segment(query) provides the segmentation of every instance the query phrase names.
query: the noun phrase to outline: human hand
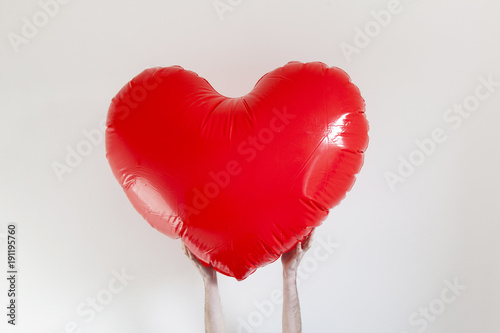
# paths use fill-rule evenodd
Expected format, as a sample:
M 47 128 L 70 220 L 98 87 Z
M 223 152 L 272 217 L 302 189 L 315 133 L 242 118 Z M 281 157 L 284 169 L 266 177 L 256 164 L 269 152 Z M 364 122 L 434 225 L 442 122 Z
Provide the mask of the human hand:
M 183 242 L 182 244 L 182 248 L 187 257 L 192 261 L 202 276 L 205 282 L 212 281 L 216 280 L 216 272 L 211 266 L 209 267 L 204 266 L 192 253 Z
M 203 277 L 205 289 L 205 333 L 225 333 L 224 321 L 218 287 L 216 271 L 211 267 L 205 267 L 193 254 L 183 242 L 182 244 L 182 248 L 185 254 L 194 264 Z
M 306 252 L 310 249 L 313 237 L 314 230 L 301 242 L 300 242 L 293 248 L 287 252 L 282 254 L 281 260 L 282 260 L 284 274 L 296 274 L 298 268 L 301 260 Z

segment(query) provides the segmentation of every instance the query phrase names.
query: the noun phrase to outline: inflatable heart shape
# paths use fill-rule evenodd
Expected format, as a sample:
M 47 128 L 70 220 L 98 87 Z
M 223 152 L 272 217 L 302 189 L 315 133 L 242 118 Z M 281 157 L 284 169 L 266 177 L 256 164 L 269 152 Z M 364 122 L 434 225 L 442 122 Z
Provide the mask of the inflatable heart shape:
M 325 219 L 330 209 L 339 203 L 351 188 L 361 167 L 368 140 L 368 125 L 364 112 L 364 101 L 356 87 L 344 71 L 318 62 L 304 63 L 292 62 L 263 76 L 251 92 L 241 98 L 227 98 L 216 92 L 205 79 L 178 66 L 145 70 L 125 86 L 112 101 L 108 114 L 106 136 L 107 157 L 114 174 L 134 207 L 154 228 L 172 238 L 180 238 L 197 258 L 206 265 L 211 265 L 218 271 L 241 281 L 258 268 L 274 261 L 300 241 Z

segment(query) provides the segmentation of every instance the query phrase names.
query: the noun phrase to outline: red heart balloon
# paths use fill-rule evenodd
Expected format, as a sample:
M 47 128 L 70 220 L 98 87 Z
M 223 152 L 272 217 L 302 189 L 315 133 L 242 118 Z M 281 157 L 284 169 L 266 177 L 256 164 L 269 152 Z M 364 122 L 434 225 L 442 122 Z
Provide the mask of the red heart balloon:
M 205 79 L 178 66 L 145 70 L 125 86 L 112 101 L 107 118 L 106 144 L 107 156 L 114 174 L 137 211 L 157 230 L 172 238 L 180 238 L 202 263 L 213 266 L 219 272 L 243 280 L 259 267 L 274 261 L 300 241 L 325 219 L 330 209 L 339 203 L 352 186 L 361 167 L 368 140 L 368 125 L 364 112 L 364 102 L 358 89 L 344 71 L 318 62 L 308 63 L 292 62 L 263 76 L 251 92 L 241 98 L 227 98 L 216 92 Z

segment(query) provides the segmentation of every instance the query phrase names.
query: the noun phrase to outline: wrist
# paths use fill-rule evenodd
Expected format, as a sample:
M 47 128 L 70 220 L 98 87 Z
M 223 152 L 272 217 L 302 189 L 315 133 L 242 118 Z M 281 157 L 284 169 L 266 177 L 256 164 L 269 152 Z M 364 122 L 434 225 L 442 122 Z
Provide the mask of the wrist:
M 215 271 L 214 271 L 202 276 L 205 284 L 208 285 L 217 285 L 217 276 Z
M 291 280 L 295 281 L 297 277 L 297 270 L 295 269 L 284 269 L 283 272 L 283 276 L 284 280 Z

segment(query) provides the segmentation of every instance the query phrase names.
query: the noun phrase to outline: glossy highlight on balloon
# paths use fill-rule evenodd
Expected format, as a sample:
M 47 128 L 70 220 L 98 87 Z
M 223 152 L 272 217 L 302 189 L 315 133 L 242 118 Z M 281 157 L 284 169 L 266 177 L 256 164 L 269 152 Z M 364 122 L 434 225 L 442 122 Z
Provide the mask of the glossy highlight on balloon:
M 108 112 L 106 136 L 107 157 L 113 173 L 134 207 L 152 227 L 172 238 L 181 238 L 192 253 L 205 265 L 211 265 L 220 273 L 243 280 L 258 268 L 273 262 L 303 239 L 327 217 L 330 209 L 338 204 L 354 184 L 356 174 L 360 171 L 368 141 L 368 123 L 365 116 L 365 104 L 358 89 L 343 70 L 317 62 L 307 63 L 291 62 L 261 77 L 251 92 L 239 98 L 227 98 L 216 92 L 208 82 L 194 73 L 178 66 L 147 69 L 133 79 L 114 97 Z

